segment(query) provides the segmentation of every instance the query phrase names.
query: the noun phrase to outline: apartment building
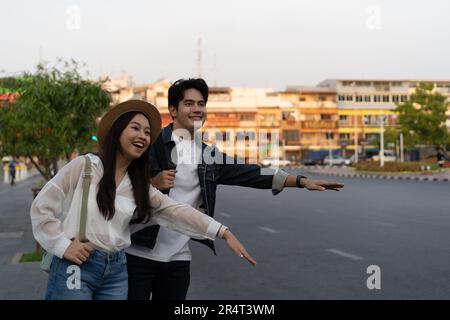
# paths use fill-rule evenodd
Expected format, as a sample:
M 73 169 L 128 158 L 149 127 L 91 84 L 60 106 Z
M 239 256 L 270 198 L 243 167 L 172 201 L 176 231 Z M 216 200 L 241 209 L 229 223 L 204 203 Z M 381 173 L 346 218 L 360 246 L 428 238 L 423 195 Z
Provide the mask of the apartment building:
M 283 158 L 298 161 L 309 151 L 332 150 L 339 150 L 346 156 L 354 154 L 356 144 L 359 153 L 377 153 L 381 130 L 397 124 L 398 120 L 394 111 L 396 104 L 406 101 L 420 82 L 432 83 L 436 91 L 446 95 L 450 100 L 450 81 L 394 80 L 329 79 L 321 82 L 316 87 L 296 86 L 288 86 L 282 91 L 275 91 L 269 88 L 247 88 L 211 87 L 208 103 L 208 118 L 202 130 L 205 141 L 216 145 L 225 152 L 249 159 L 256 155 L 266 157 L 273 156 L 276 152 Z M 110 85 L 116 102 L 133 98 L 146 100 L 156 105 L 161 113 L 164 126 L 172 121 L 168 111 L 167 91 L 172 83 L 165 79 L 147 85 L 131 87 L 127 85 L 125 78 Z M 450 110 L 447 123 L 450 129 Z M 266 148 L 261 152 L 260 143 Z

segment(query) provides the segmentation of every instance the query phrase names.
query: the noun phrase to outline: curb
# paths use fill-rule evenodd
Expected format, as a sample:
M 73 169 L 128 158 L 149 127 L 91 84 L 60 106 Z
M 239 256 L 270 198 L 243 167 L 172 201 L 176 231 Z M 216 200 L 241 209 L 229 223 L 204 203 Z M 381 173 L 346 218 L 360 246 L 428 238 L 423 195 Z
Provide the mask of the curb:
M 11 264 L 19 264 L 20 262 L 21 257 L 22 259 L 23 254 L 22 252 L 18 252 L 20 253 L 16 253 L 12 259 L 11 262 Z
M 317 175 L 330 176 L 334 176 L 354 178 L 363 178 L 374 179 L 397 180 L 402 180 L 421 181 L 444 182 L 449 182 L 450 180 L 449 178 L 426 177 L 414 176 L 403 176 L 387 175 L 367 174 L 345 173 L 337 173 L 319 172 L 309 171 L 309 173 Z

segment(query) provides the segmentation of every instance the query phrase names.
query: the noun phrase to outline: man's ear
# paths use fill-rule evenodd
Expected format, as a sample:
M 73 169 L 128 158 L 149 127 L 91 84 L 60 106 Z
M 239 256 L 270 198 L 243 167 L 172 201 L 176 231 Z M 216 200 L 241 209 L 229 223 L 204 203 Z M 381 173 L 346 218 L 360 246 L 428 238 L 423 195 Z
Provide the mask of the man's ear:
M 171 105 L 168 107 L 170 115 L 174 118 L 176 118 L 177 114 L 177 109 L 173 106 Z

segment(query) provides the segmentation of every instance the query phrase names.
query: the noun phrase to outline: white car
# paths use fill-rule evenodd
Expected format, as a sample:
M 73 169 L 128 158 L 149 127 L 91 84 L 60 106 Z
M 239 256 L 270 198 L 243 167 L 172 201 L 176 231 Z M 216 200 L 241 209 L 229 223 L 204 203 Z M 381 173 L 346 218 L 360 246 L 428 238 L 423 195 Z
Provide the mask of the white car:
M 326 156 L 324 159 L 323 164 L 326 165 L 350 165 L 352 160 L 344 158 L 340 156 L 332 156 L 331 160 L 329 156 Z
M 263 166 L 269 166 L 278 167 L 291 166 L 292 164 L 293 163 L 289 160 L 274 158 L 265 158 L 267 159 L 263 159 L 261 163 L 262 163 Z
M 384 153 L 384 162 L 395 162 L 397 160 L 394 152 L 390 150 L 385 150 Z M 376 161 L 380 161 L 380 154 L 372 157 L 373 160 Z

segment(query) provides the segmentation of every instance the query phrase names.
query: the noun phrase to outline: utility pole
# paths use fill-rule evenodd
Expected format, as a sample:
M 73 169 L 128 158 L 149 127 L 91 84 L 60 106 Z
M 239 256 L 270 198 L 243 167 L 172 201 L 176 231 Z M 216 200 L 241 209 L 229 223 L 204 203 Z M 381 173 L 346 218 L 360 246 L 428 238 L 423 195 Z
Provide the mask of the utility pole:
M 400 158 L 401 162 L 404 162 L 404 157 L 403 142 L 403 133 L 400 133 Z
M 202 78 L 202 40 L 201 35 L 198 39 L 198 54 L 197 59 L 198 77 L 201 78 Z
M 331 144 L 332 139 L 331 138 L 331 132 L 329 131 L 328 130 L 327 134 L 329 149 L 329 162 L 330 160 L 329 164 L 330 168 L 333 164 L 333 160 Z
M 357 122 L 357 109 L 355 105 L 353 103 L 354 107 L 353 108 L 354 114 L 353 118 L 354 122 L 354 151 L 355 163 L 358 163 L 358 141 Z M 355 90 L 356 84 L 355 82 L 350 83 L 352 90 L 352 100 L 355 99 L 356 99 L 356 95 L 358 94 L 358 90 L 356 88 Z
M 357 127 L 357 123 L 356 108 L 354 111 L 353 121 L 354 123 L 354 151 L 355 163 L 358 163 L 358 136 Z
M 380 118 L 380 167 L 383 167 L 384 165 L 384 115 L 381 115 Z

